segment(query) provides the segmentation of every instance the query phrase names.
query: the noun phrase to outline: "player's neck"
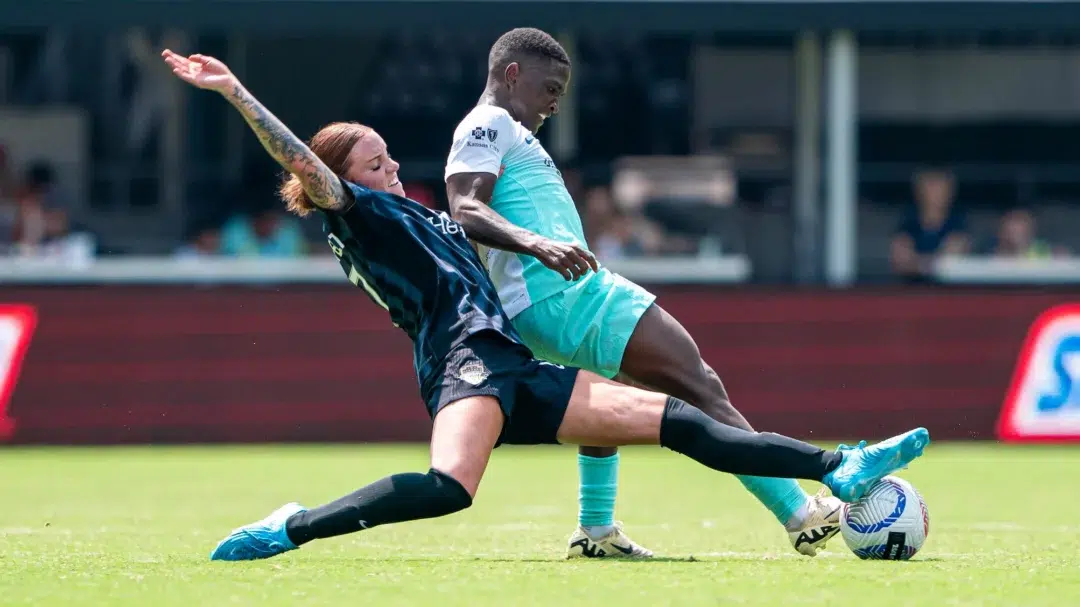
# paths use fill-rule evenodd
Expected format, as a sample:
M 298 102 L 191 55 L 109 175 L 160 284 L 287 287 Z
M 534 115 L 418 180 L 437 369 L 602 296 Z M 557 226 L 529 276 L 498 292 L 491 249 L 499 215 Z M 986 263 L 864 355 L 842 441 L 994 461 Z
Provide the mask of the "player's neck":
M 507 111 L 514 120 L 518 120 L 509 98 L 505 91 L 495 83 L 489 83 L 479 101 L 479 105 L 493 105 Z

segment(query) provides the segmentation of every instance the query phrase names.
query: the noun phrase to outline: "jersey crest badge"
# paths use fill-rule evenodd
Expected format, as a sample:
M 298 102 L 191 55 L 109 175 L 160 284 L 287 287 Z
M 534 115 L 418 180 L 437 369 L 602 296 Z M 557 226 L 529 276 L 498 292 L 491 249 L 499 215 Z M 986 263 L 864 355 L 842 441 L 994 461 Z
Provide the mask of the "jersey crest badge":
M 1080 441 L 1080 305 L 1073 304 L 1052 308 L 1038 317 L 1029 330 L 1019 356 L 1013 378 L 1005 399 L 997 425 L 998 438 L 1008 441 Z
M 476 361 L 471 361 L 461 366 L 458 372 L 458 378 L 475 387 L 483 383 L 491 375 L 482 362 Z

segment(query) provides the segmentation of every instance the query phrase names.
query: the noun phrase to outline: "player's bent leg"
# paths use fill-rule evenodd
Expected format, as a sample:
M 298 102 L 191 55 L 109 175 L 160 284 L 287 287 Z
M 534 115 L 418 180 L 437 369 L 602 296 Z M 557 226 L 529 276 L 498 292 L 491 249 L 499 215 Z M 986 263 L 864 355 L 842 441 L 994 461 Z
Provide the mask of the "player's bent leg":
M 620 371 L 631 379 L 650 389 L 674 396 L 694 405 L 719 422 L 746 430 L 752 430 L 751 426 L 732 404 L 725 387 L 716 373 L 703 360 L 698 346 L 685 328 L 659 305 L 653 304 L 640 318 L 624 350 Z
M 431 469 L 439 471 L 456 480 L 467 492 L 471 498 L 475 498 L 480 481 L 486 469 L 489 459 L 505 423 L 505 417 L 497 399 L 490 396 L 476 396 L 453 402 L 442 409 L 435 417 L 431 441 Z
M 716 421 L 752 432 L 752 427 L 731 402 L 725 387 L 717 374 L 702 358 L 697 344 L 682 325 L 662 308 L 654 304 L 642 315 L 626 347 L 622 362 L 622 372 L 649 387 L 684 400 L 698 407 Z M 741 475 L 738 480 L 787 528 L 790 541 L 800 553 L 813 557 L 839 530 L 839 501 L 822 493 L 810 498 L 794 480 Z M 822 518 L 822 512 L 830 515 Z
M 464 509 L 470 506 L 504 422 L 503 414 L 496 399 L 488 396 L 467 398 L 448 404 L 436 415 L 431 444 L 431 469 L 426 473 L 401 473 L 384 478 L 330 503 L 308 510 L 294 503 L 282 507 L 263 520 L 236 529 L 217 546 L 210 556 L 212 560 L 251 560 L 268 558 L 297 548 L 313 540 L 338 536 L 386 524 L 444 516 Z

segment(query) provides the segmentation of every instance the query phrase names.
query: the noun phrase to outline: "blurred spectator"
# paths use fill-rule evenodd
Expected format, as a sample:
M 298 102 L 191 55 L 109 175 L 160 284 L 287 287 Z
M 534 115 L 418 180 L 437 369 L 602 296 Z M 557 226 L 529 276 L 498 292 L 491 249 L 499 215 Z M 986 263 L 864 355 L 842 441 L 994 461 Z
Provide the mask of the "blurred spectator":
M 930 273 L 934 259 L 941 255 L 961 255 L 968 252 L 970 244 L 964 216 L 954 203 L 955 179 L 951 172 L 943 169 L 926 169 L 916 173 L 914 180 L 914 190 L 915 202 L 903 218 L 891 242 L 891 258 L 894 272 L 907 278 L 923 278 Z
M 62 204 L 62 197 L 57 187 L 53 168 L 47 163 L 39 162 L 30 165 L 17 197 L 17 214 L 15 222 L 14 238 L 19 254 L 40 257 L 56 257 L 75 262 L 86 260 L 94 255 L 94 242 L 91 235 L 83 231 L 73 231 L 68 214 Z
M 7 159 L 6 149 L 0 144 L 0 254 L 6 254 L 14 243 L 17 226 L 20 213 L 16 200 L 16 194 L 14 182 Z
M 624 210 L 616 204 L 609 188 L 602 186 L 595 186 L 588 189 L 584 197 L 582 217 L 586 238 L 590 248 L 601 262 L 628 257 L 693 252 L 696 247 L 690 239 L 670 236 L 658 225 L 635 213 Z
M 1034 259 L 1066 256 L 1070 253 L 1065 247 L 1054 245 L 1036 237 L 1036 229 L 1035 220 L 1031 212 L 1023 208 L 1016 208 L 1005 214 L 1000 221 L 998 233 L 988 248 L 988 253 L 997 257 L 1030 258 Z
M 723 253 L 725 248 L 720 235 L 723 224 L 729 220 L 735 200 L 735 181 L 730 162 L 725 157 L 707 156 L 675 157 L 647 156 L 621 158 L 616 164 L 613 190 L 621 208 L 632 212 L 636 235 L 653 238 L 648 251 L 655 254 L 693 254 L 711 256 Z
M 585 196 L 583 222 L 587 240 L 591 249 L 602 262 L 630 256 L 638 256 L 646 253 L 646 248 L 634 233 L 631 219 L 616 206 L 608 188 L 600 186 L 589 188 Z
M 20 249 L 26 252 L 32 251 L 44 243 L 46 235 L 46 198 L 53 184 L 53 175 L 50 167 L 40 164 L 31 167 L 27 172 L 22 185 L 18 190 L 17 196 L 18 216 L 15 228 L 15 240 Z M 59 221 L 54 219 L 54 227 L 58 227 Z
M 217 256 L 221 254 L 221 235 L 220 230 L 216 227 L 203 227 L 194 233 L 188 242 L 181 246 L 176 253 L 177 258 L 188 260 L 200 259 Z
M 228 221 L 221 231 L 220 246 L 223 255 L 238 257 L 247 257 L 251 256 L 284 258 L 304 256 L 306 245 L 300 225 L 296 220 L 273 208 L 259 210 L 253 214 L 236 216 Z

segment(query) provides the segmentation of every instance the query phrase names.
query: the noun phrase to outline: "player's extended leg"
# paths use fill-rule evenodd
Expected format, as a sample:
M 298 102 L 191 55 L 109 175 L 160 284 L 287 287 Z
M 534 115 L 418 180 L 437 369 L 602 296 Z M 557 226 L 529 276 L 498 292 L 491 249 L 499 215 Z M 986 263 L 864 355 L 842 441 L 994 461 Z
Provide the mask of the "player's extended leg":
M 725 387 L 717 374 L 702 358 L 698 346 L 685 328 L 673 317 L 654 303 L 642 316 L 632 334 L 623 355 L 621 372 L 648 387 L 689 402 L 718 422 L 753 432 L 752 426 L 732 404 Z M 810 498 L 793 479 L 765 478 L 743 475 L 738 479 L 784 525 L 795 548 L 801 553 L 811 556 L 839 531 L 838 502 L 821 494 Z
M 827 451 L 810 444 L 777 434 L 752 432 L 717 422 L 698 409 L 674 397 L 621 385 L 588 372 L 580 371 L 557 434 L 559 442 L 595 445 L 657 444 L 683 454 L 717 471 L 774 478 L 798 478 L 823 482 L 841 501 L 852 502 L 861 497 L 868 488 L 885 476 L 905 467 L 922 453 L 929 442 L 929 433 L 922 427 L 870 446 L 842 447 L 834 451 Z
M 487 396 L 477 396 L 456 401 L 442 408 L 435 418 L 431 442 L 431 469 L 426 473 L 405 473 L 389 476 L 327 504 L 308 510 L 295 503 L 285 505 L 261 521 L 236 529 L 216 547 L 211 556 L 212 560 L 251 560 L 267 558 L 296 548 L 315 539 L 334 537 L 381 525 L 443 516 L 465 509 L 471 505 L 492 451 L 504 424 L 504 416 L 497 399 Z

